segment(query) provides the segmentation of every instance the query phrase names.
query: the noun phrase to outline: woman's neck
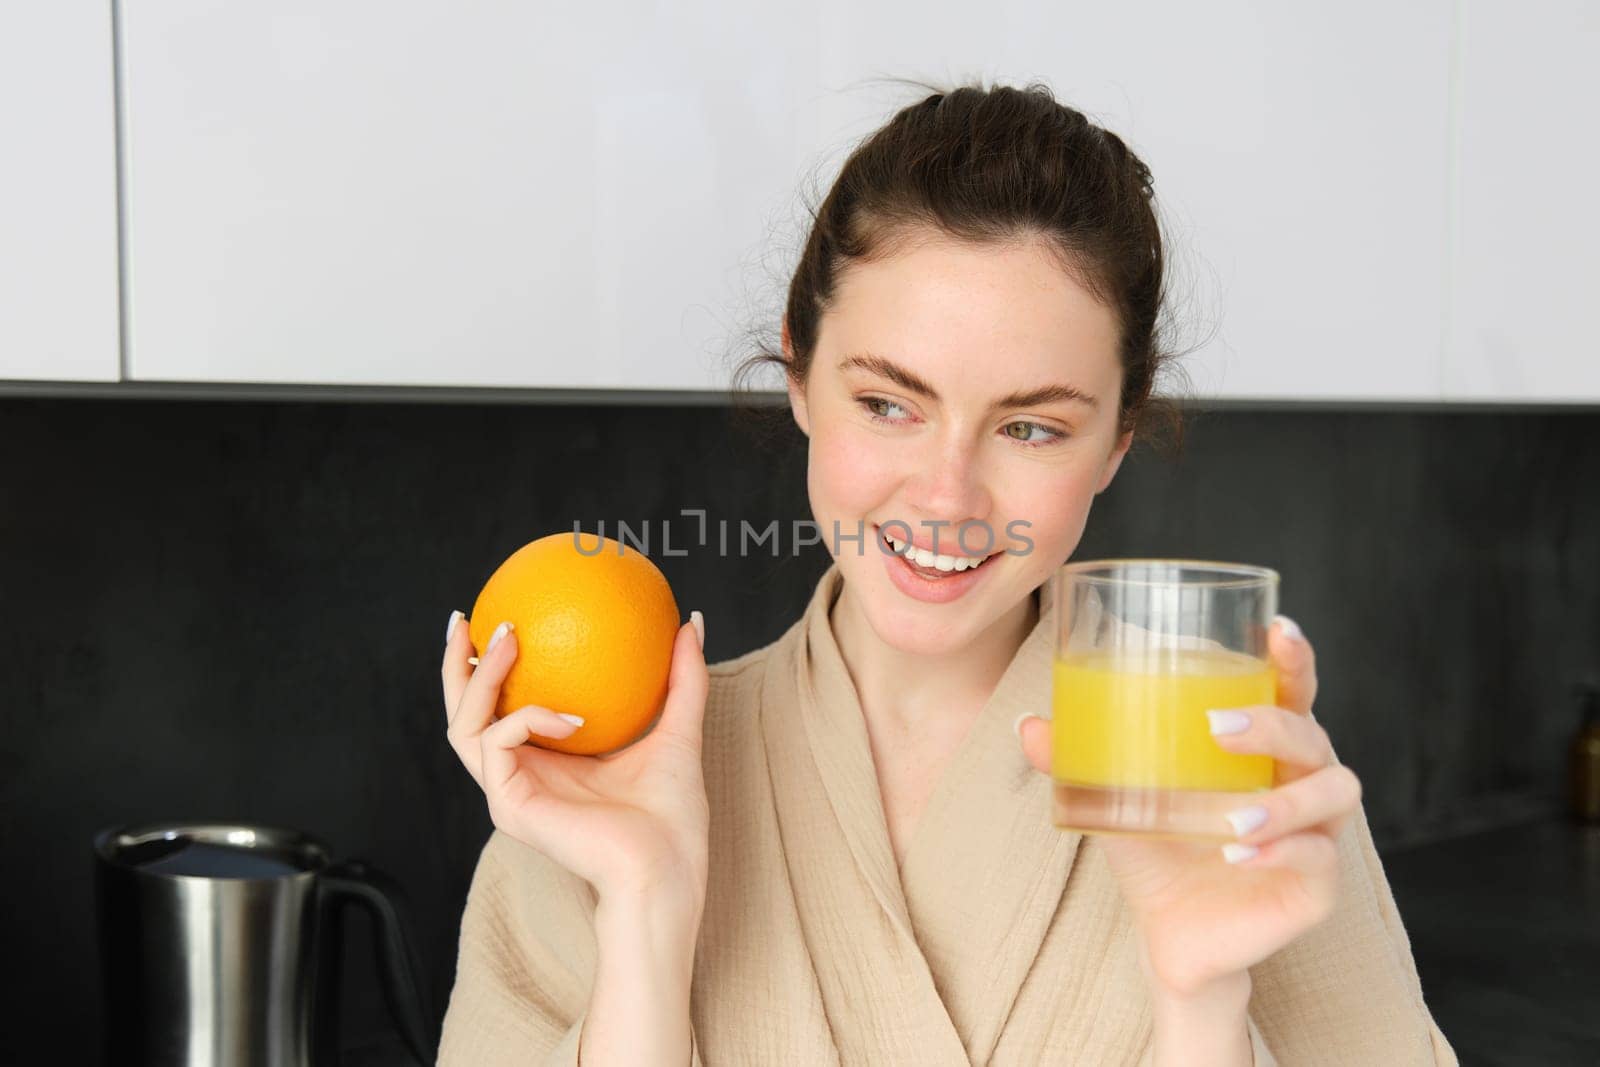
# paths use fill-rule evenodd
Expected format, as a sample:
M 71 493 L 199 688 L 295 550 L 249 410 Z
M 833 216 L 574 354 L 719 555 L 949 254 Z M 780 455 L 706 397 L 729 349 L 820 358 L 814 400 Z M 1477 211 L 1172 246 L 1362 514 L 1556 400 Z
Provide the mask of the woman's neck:
M 898 737 L 925 734 L 930 727 L 952 728 L 958 735 L 986 703 L 1022 643 L 1032 631 L 1039 617 L 1039 592 L 1034 590 L 960 652 L 931 656 L 908 653 L 886 644 L 870 625 L 846 583 L 831 608 L 830 621 L 841 655 L 856 688 L 865 718 L 875 734 L 883 730 Z M 929 716 L 938 716 L 939 722 L 929 722 Z

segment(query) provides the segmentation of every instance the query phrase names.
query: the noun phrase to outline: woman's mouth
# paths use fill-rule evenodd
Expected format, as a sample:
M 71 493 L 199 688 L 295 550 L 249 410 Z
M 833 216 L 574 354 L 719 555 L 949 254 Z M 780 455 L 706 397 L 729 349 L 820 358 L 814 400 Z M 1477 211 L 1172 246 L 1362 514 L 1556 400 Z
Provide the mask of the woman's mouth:
M 906 596 L 928 603 L 947 603 L 960 597 L 977 584 L 993 569 L 989 564 L 999 552 L 991 553 L 985 556 L 937 555 L 886 534 L 881 527 L 875 527 L 875 534 L 891 580 Z

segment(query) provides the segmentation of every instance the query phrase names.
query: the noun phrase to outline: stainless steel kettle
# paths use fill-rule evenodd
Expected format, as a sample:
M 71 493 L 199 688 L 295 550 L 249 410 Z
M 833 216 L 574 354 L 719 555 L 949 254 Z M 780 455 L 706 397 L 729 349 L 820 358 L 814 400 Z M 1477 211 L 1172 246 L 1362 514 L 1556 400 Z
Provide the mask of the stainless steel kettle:
M 393 879 L 358 861 L 333 862 L 325 845 L 301 832 L 268 826 L 222 823 L 177 823 L 103 829 L 94 836 L 95 886 L 105 1006 L 105 1063 L 197 1067 L 321 1067 L 339 1063 L 338 1001 L 344 908 L 352 903 L 371 913 L 378 946 L 378 966 L 387 1006 L 405 1043 L 420 1064 L 433 1064 L 437 1045 L 399 888 Z

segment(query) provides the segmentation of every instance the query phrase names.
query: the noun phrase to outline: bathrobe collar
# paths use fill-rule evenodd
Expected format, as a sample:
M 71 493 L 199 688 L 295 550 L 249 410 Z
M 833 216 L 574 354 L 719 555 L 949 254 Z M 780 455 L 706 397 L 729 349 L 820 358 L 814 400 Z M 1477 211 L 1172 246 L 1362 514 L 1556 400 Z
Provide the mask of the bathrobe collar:
M 827 1014 L 843 1061 L 856 1062 L 893 1046 L 893 1062 L 968 1064 L 987 1061 L 1055 913 L 1082 836 L 1050 824 L 1050 779 L 1027 764 L 1011 724 L 1023 711 L 1049 715 L 1055 575 L 1041 588 L 1040 615 L 941 777 L 914 831 L 901 871 L 896 866 L 859 699 L 835 639 L 828 615 L 844 581 L 835 562 L 822 577 L 801 619 L 775 647 L 763 678 L 762 724 L 785 860 Z

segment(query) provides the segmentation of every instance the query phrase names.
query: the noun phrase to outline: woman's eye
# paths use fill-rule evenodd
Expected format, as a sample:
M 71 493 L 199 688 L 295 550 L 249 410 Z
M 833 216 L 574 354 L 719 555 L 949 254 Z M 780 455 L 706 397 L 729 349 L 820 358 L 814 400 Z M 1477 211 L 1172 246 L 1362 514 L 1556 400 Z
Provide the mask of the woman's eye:
M 1029 422 L 1015 422 L 1006 425 L 1007 436 L 1022 443 L 1032 445 L 1047 445 L 1066 436 L 1062 433 L 1037 423 Z M 1031 436 L 1035 430 L 1042 435 L 1037 437 Z M 1012 432 L 1020 429 L 1021 433 Z
M 859 402 L 877 419 L 881 421 L 892 422 L 904 421 L 900 418 L 886 415 L 880 408 L 895 409 L 906 412 L 902 406 L 884 398 L 869 396 L 859 398 Z

